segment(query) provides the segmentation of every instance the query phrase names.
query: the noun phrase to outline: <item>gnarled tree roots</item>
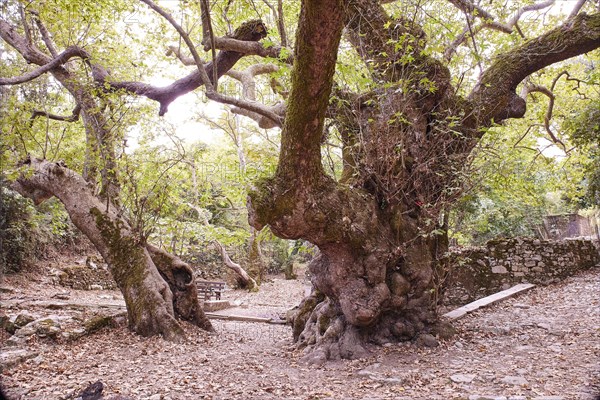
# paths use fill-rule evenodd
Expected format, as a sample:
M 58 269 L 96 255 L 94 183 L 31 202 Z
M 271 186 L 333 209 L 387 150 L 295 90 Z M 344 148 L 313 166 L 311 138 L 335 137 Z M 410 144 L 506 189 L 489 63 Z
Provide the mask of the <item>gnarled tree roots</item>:
M 381 278 L 370 280 L 356 270 L 357 263 L 346 257 L 344 263 L 334 262 L 322 252 L 310 265 L 313 276 L 314 290 L 290 316 L 293 327 L 293 336 L 298 349 L 304 349 L 303 361 L 315 364 L 321 364 L 328 360 L 362 358 L 369 355 L 368 345 L 412 340 L 426 332 L 437 334 L 441 330 L 435 309 L 435 300 L 432 295 L 434 289 L 431 274 L 422 274 L 423 270 L 431 269 L 421 265 L 420 274 L 411 274 L 405 267 L 401 273 L 393 262 L 394 267 L 384 268 Z M 336 275 L 339 279 L 332 279 L 330 275 L 336 267 L 343 268 L 344 272 Z M 451 326 L 444 329 L 451 330 Z

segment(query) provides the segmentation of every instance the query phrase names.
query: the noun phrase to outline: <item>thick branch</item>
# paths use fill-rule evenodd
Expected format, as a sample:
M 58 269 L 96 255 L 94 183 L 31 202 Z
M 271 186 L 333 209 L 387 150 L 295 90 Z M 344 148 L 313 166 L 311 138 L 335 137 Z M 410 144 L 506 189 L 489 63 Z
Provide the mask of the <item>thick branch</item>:
M 27 62 L 39 65 L 44 65 L 52 61 L 52 59 L 38 49 L 33 45 L 27 41 L 27 39 L 19 34 L 16 29 L 0 18 L 0 37 L 20 53 L 21 53 Z M 43 71 L 39 74 L 46 72 L 47 71 Z
M 228 72 L 228 75 L 237 80 L 242 84 L 242 94 L 245 99 L 251 101 L 256 101 L 256 88 L 255 77 L 258 75 L 271 73 L 277 71 L 278 67 L 273 64 L 254 64 L 242 71 L 236 71 L 232 70 Z M 234 107 L 230 110 L 234 113 L 248 117 L 256 121 L 262 129 L 267 129 L 278 126 L 274 121 L 261 115 L 243 108 Z M 283 117 L 286 105 L 279 103 L 269 107 L 271 111 L 280 115 Z
M 168 107 L 175 99 L 196 89 L 204 84 L 200 73 L 195 71 L 165 87 L 156 87 L 142 82 L 126 81 L 122 82 L 110 81 L 107 71 L 97 65 L 93 65 L 93 74 L 96 81 L 107 84 L 110 88 L 117 90 L 121 89 L 139 95 L 147 97 L 160 103 L 159 115 L 163 115 L 168 111 Z M 223 103 L 233 105 L 262 115 L 274 121 L 277 125 L 281 125 L 281 117 L 267 107 L 255 102 L 250 102 L 234 98 L 212 91 L 207 91 L 206 94 L 209 99 Z M 253 42 L 262 39 L 266 33 L 266 28 L 261 21 L 250 21 L 241 25 L 235 32 L 233 36 L 240 42 Z M 230 70 L 244 54 L 233 51 L 220 51 L 216 60 L 217 77 L 220 77 Z M 211 62 L 204 67 L 204 75 L 211 77 L 213 70 L 213 63 Z M 181 58 L 181 54 L 176 51 L 177 55 Z
M 260 42 L 248 42 L 226 37 L 215 38 L 215 48 L 220 49 L 238 52 L 247 55 L 257 55 L 262 57 L 281 58 L 281 53 L 284 47 L 280 46 L 273 46 L 266 49 Z M 293 57 L 291 54 L 282 60 L 283 61 L 289 64 L 293 64 Z
M 525 101 L 515 94 L 515 90 L 518 84 L 531 74 L 550 65 L 593 50 L 600 47 L 600 13 L 591 15 L 581 14 L 561 26 L 525 43 L 521 46 L 510 52 L 498 56 L 495 61 L 482 75 L 478 84 L 470 94 L 469 98 L 475 106 L 476 117 L 480 126 L 487 126 L 494 122 L 499 122 L 505 119 L 522 117 L 525 112 Z
M 324 120 L 329 101 L 338 49 L 343 25 L 343 9 L 339 1 L 333 0 L 303 2 L 296 39 L 295 56 L 296 61 L 292 73 L 292 86 L 288 102 L 288 107 L 282 137 L 281 152 L 279 158 L 278 174 L 286 178 L 319 179 L 323 173 L 321 164 L 320 147 Z
M 281 55 L 284 47 L 278 46 L 273 46 L 266 49 L 260 42 L 254 41 L 244 41 L 229 37 L 214 37 L 215 49 L 221 50 L 232 51 L 246 55 L 255 55 L 266 58 L 268 57 L 281 59 Z M 168 48 L 167 55 L 174 54 L 180 59 L 184 65 L 194 65 L 195 63 L 192 57 L 189 57 L 182 54 L 180 49 L 174 46 L 169 46 Z M 293 64 L 293 56 L 291 53 L 282 60 L 282 61 L 289 64 Z
M 72 58 L 77 57 L 84 59 L 89 59 L 89 54 L 84 50 L 75 46 L 70 46 L 55 58 L 35 70 L 20 76 L 11 78 L 0 78 L 0 85 L 13 85 L 28 82 L 53 69 L 64 64 Z M 1 24 L 4 21 L 0 21 Z

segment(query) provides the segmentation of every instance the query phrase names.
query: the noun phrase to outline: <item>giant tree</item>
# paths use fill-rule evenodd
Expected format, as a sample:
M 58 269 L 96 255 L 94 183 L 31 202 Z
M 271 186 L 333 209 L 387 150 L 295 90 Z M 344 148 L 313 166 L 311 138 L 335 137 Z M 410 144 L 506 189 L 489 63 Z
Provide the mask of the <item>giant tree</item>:
M 364 343 L 411 339 L 421 331 L 435 328 L 435 274 L 438 258 L 447 248 L 443 213 L 460 193 L 463 169 L 474 147 L 489 127 L 525 115 L 526 101 L 515 93 L 521 82 L 541 69 L 600 47 L 600 14 L 579 13 L 583 0 L 564 23 L 528 40 L 512 40 L 501 45 L 502 52 L 489 61 L 490 49 L 479 49 L 475 38 L 491 29 L 513 35 L 523 34 L 518 19 L 526 12 L 548 6 L 552 1 L 519 8 L 506 23 L 481 7 L 465 0 L 452 0 L 444 7 L 454 7 L 464 13 L 467 24 L 442 51 L 429 47 L 425 26 L 445 25 L 431 14 L 437 11 L 417 2 L 366 0 L 303 0 L 298 18 L 293 57 L 277 46 L 267 46 L 257 42 L 267 34 L 264 23 L 251 20 L 223 37 L 216 36 L 208 1 L 199 1 L 203 48 L 211 52 L 212 62 L 205 63 L 190 35 L 169 12 L 149 0 L 141 0 L 175 29 L 192 57 L 184 55 L 180 48 L 170 48 L 169 52 L 194 69 L 190 74 L 163 88 L 133 80 L 120 80 L 80 46 L 71 46 L 62 53 L 39 54 L 14 27 L 0 19 L 0 35 L 30 62 L 41 66 L 19 78 L 0 80 L 4 84 L 18 83 L 47 72 L 60 75 L 71 58 L 83 59 L 99 92 L 143 96 L 160 103 L 159 114 L 164 116 L 173 100 L 203 86 L 207 99 L 235 106 L 231 110 L 256 120 L 261 127 L 282 126 L 279 165 L 273 177 L 256 182 L 248 199 L 249 221 L 256 230 L 268 225 L 281 238 L 306 240 L 318 246 L 320 254 L 310 265 L 315 291 L 303 301 L 294 319 L 294 337 L 300 346 L 308 346 L 309 360 L 358 357 L 365 353 Z M 251 95 L 234 98 L 219 91 L 218 80 L 245 56 L 271 57 L 292 65 L 289 92 L 273 85 L 286 104 L 260 105 Z M 343 173 L 338 180 L 325 172 L 320 149 L 334 130 L 342 140 Z M 357 69 L 368 75 L 369 84 L 349 86 L 334 78 L 339 55 L 351 52 Z M 463 73 L 462 80 L 452 76 L 461 45 L 472 44 L 482 74 Z M 282 0 L 270 7 L 277 16 L 279 38 L 284 47 L 287 43 Z M 110 213 L 108 208 L 88 207 L 82 211 L 100 227 Z M 69 176 L 61 165 L 48 165 L 49 177 Z M 45 189 L 38 180 L 22 178 L 20 184 L 27 183 L 32 191 Z M 233 72 L 229 74 L 244 84 L 253 81 Z M 232 2 L 227 1 L 221 10 L 228 25 L 227 13 Z M 457 85 L 462 81 L 475 81 L 470 89 Z M 124 226 L 109 218 L 109 228 Z
M 295 340 L 312 350 L 311 360 L 341 357 L 350 358 L 363 355 L 365 341 L 379 342 L 412 339 L 418 332 L 435 325 L 434 276 L 437 258 L 446 250 L 445 234 L 437 223 L 445 205 L 459 193 L 461 168 L 467 161 L 470 153 L 487 128 L 510 118 L 523 117 L 527 102 L 516 94 L 517 86 L 531 74 L 547 66 L 600 47 L 600 14 L 573 14 L 564 24 L 512 48 L 497 56 L 483 72 L 468 95 L 460 97 L 452 84 L 449 70 L 441 61 L 428 55 L 425 34 L 413 20 L 390 17 L 378 0 L 334 1 L 303 1 L 295 45 L 295 61 L 284 127 L 278 170 L 272 178 L 258 183 L 250 196 L 251 221 L 257 229 L 269 223 L 274 233 L 286 238 L 303 238 L 319 246 L 320 255 L 310 266 L 316 291 L 303 302 L 294 322 Z M 337 53 L 344 26 L 347 38 L 380 83 L 372 91 L 356 94 L 335 88 L 336 101 L 330 102 Z M 340 181 L 335 181 L 323 172 L 320 154 L 324 122 L 332 108 L 344 142 L 345 171 Z M 452 1 L 461 11 L 484 19 L 486 24 L 501 25 L 488 13 L 467 1 Z

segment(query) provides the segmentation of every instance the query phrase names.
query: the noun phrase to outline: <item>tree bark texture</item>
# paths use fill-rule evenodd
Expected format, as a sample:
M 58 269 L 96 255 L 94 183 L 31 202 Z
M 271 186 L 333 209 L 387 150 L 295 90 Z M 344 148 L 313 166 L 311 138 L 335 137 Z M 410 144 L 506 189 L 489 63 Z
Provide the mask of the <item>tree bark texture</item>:
M 184 337 L 184 332 L 176 317 L 189 321 L 207 330 L 213 329 L 198 304 L 197 292 L 190 267 L 176 258 L 152 246 L 146 246 L 122 216 L 120 211 L 113 203 L 94 196 L 89 186 L 81 176 L 60 163 L 54 163 L 37 159 L 30 159 L 25 162 L 32 168 L 32 175 L 19 178 L 12 186 L 22 195 L 32 198 L 36 204 L 54 195 L 63 203 L 72 221 L 91 241 L 109 265 L 111 273 L 123 295 L 127 306 L 128 320 L 130 328 L 140 335 L 147 336 L 159 334 L 169 340 L 177 341 Z
M 299 347 L 305 348 L 307 362 L 321 363 L 328 359 L 363 357 L 367 352 L 366 344 L 413 339 L 422 331 L 436 331 L 440 325 L 436 313 L 438 260 L 448 246 L 442 211 L 460 194 L 461 174 L 472 150 L 487 127 L 504 119 L 523 116 L 525 105 L 514 98 L 517 84 L 528 75 L 550 64 L 600 46 L 600 15 L 583 15 L 497 59 L 483 75 L 480 83 L 468 98 L 458 97 L 450 82 L 450 71 L 438 61 L 422 54 L 427 40 L 421 29 L 410 21 L 389 18 L 378 0 L 316 1 L 305 0 L 302 5 L 296 43 L 292 84 L 283 131 L 279 164 L 275 176 L 258 182 L 249 194 L 249 221 L 257 230 L 268 224 L 274 233 L 282 238 L 307 240 L 319 247 L 320 255 L 309 265 L 315 292 L 304 300 L 293 316 L 293 333 Z M 342 101 L 329 103 L 339 39 L 345 24 L 347 37 L 381 85 L 370 92 L 359 94 L 335 92 Z M 328 107 L 344 141 L 344 176 L 338 183 L 324 174 L 320 154 L 325 114 Z

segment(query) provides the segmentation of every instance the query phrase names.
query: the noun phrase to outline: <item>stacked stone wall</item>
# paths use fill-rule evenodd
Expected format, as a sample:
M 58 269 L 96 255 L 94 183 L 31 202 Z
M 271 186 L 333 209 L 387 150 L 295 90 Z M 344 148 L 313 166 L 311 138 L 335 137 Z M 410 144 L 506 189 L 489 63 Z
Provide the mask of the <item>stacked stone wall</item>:
M 453 249 L 446 260 L 444 271 L 439 274 L 442 288 L 442 305 L 462 305 L 505 289 L 519 283 L 530 283 L 545 285 L 560 281 L 578 272 L 600 264 L 600 254 L 597 241 L 578 239 L 570 239 L 558 241 L 529 238 L 513 238 L 489 241 L 485 246 Z

